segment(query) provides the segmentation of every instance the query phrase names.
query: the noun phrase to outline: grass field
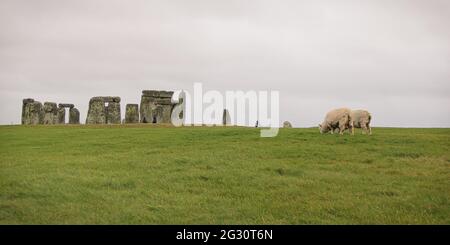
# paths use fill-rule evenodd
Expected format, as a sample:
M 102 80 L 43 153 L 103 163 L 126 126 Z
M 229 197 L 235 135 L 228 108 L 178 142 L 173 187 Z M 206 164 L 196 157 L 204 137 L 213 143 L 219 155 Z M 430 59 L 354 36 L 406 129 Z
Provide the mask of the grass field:
M 176 128 L 145 125 L 122 126 L 0 126 L 0 224 L 450 224 L 450 129 L 420 129 L 374 128 L 372 136 L 361 135 L 359 130 L 355 136 L 320 135 L 317 129 L 282 129 L 276 138 L 259 138 L 259 129 L 231 127 L 194 127 Z

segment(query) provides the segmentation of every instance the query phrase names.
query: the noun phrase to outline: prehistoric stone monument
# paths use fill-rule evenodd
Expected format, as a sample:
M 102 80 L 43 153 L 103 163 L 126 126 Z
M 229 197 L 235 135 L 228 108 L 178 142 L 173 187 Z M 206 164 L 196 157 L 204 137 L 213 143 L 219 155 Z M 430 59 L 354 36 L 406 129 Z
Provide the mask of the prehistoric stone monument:
M 45 102 L 44 105 L 44 115 L 43 124 L 58 124 L 58 111 L 57 104 L 53 102 Z
M 283 127 L 286 128 L 292 128 L 292 126 L 290 122 L 289 121 L 285 121 L 283 124 Z
M 126 107 L 125 118 L 125 122 L 123 123 L 139 123 L 139 113 L 138 104 L 127 104 Z
M 22 124 L 31 125 L 42 124 L 44 121 L 44 109 L 40 101 L 34 101 L 36 100 L 29 98 L 25 99 L 23 99 L 22 114 L 22 118 L 21 120 Z
M 120 101 L 120 97 L 113 97 L 107 96 L 109 97 L 94 97 L 90 99 L 88 112 L 86 120 L 86 124 L 120 124 L 121 122 Z
M 140 122 L 145 123 L 171 123 L 171 114 L 172 110 L 175 105 L 171 100 L 173 93 L 172 91 L 163 91 L 147 90 L 143 90 L 141 99 L 140 110 Z
M 60 124 L 65 124 L 65 108 L 69 108 L 69 124 L 79 124 L 79 113 L 78 109 L 75 108 L 73 104 L 60 103 L 59 106 L 58 113 L 59 111 L 58 118 Z
M 222 124 L 225 126 L 227 125 L 231 125 L 231 119 L 229 111 L 226 109 L 224 109 L 223 114 Z
M 75 108 L 73 104 L 60 104 L 57 108 L 57 103 L 53 102 L 45 102 L 43 107 L 41 103 L 30 98 L 28 98 L 23 100 L 22 115 L 22 124 L 65 124 L 65 108 L 70 108 L 69 121 L 70 124 L 79 124 L 79 111 Z

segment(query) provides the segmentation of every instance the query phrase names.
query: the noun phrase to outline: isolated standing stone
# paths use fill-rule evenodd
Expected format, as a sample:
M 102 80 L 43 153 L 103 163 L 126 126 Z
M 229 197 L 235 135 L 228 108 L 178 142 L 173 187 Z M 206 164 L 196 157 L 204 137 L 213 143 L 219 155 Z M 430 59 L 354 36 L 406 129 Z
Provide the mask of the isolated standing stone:
M 125 123 L 139 123 L 139 113 L 138 104 L 127 104 L 126 106 L 125 119 Z
M 290 122 L 289 121 L 285 121 L 283 124 L 283 128 L 292 128 L 292 126 Z
M 171 100 L 173 93 L 172 91 L 162 91 L 148 90 L 144 90 L 142 93 L 140 108 L 140 121 L 143 123 L 171 123 L 171 116 L 172 110 L 175 105 Z
M 231 125 L 231 119 L 229 111 L 226 109 L 224 109 L 223 114 L 222 124 L 225 126 L 227 125 Z

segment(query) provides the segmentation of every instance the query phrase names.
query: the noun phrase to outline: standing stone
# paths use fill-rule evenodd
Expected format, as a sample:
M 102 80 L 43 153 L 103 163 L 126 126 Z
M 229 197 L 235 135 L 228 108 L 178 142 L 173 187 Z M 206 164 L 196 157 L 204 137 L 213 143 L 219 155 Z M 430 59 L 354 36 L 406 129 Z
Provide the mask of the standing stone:
M 164 107 L 161 105 L 157 105 L 155 109 L 153 110 L 153 114 L 152 123 L 159 123 L 157 122 L 163 123 L 167 123 L 167 122 L 164 118 Z M 170 118 L 169 121 L 170 123 Z
M 43 124 L 57 124 L 58 122 L 58 108 L 56 103 L 52 102 L 45 102 L 44 105 L 44 115 Z
M 31 125 L 42 124 L 44 120 L 44 111 L 43 107 L 41 103 L 32 99 L 28 98 L 23 100 L 22 113 L 22 124 L 29 125 Z
M 86 124 L 106 124 L 106 110 L 105 103 L 102 98 L 103 97 L 94 97 L 90 99 L 88 113 L 86 120 Z
M 80 122 L 80 115 L 79 110 L 73 107 L 69 109 L 69 124 L 79 124 Z
M 27 123 L 29 120 L 29 108 L 28 104 L 33 103 L 34 101 L 34 99 L 30 98 L 25 98 L 27 99 L 23 99 L 22 111 L 21 124 L 26 125 L 24 124 L 29 124 Z
M 143 123 L 171 123 L 171 116 L 172 110 L 175 105 L 171 100 L 173 93 L 172 91 L 162 91 L 148 90 L 144 90 L 142 93 L 140 108 L 140 121 Z
M 290 122 L 289 121 L 285 121 L 283 124 L 283 128 L 292 128 L 292 126 Z
M 88 113 L 86 120 L 86 124 L 121 124 L 120 101 L 120 97 L 94 97 L 90 99 Z M 108 103 L 107 106 L 104 104 Z
M 127 104 L 126 106 L 125 119 L 125 123 L 139 123 L 139 113 L 138 104 Z
M 112 101 L 114 102 L 108 102 L 108 105 L 106 109 L 107 113 L 107 124 L 121 124 L 121 116 L 120 103 L 116 102 Z
M 59 108 L 58 106 L 57 115 L 57 123 L 60 124 L 65 124 L 65 108 L 60 106 Z
M 223 112 L 223 116 L 222 123 L 224 126 L 229 125 L 231 125 L 231 119 L 229 111 L 226 109 L 224 109 Z

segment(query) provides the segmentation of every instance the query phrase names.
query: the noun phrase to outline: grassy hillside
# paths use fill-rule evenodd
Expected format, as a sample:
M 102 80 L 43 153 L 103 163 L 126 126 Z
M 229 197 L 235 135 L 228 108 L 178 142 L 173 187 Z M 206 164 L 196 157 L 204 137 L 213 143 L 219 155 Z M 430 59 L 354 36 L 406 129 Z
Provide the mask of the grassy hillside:
M 175 128 L 146 125 L 124 126 L 0 126 L 0 224 L 383 224 L 450 224 L 450 129 L 417 129 L 375 128 L 372 136 L 361 135 L 359 130 L 355 136 L 320 135 L 317 129 L 281 129 L 277 138 L 259 138 L 259 129 L 251 128 L 196 127 Z

